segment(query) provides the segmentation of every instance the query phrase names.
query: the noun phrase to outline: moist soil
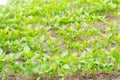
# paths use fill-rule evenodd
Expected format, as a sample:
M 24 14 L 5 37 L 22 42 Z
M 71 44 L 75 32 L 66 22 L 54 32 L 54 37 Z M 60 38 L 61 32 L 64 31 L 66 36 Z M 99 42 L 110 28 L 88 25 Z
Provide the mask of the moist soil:
M 94 75 L 94 78 L 92 75 L 80 76 L 81 75 L 69 76 L 64 79 L 67 80 L 120 80 L 120 71 L 116 72 L 113 72 L 110 74 L 101 73 Z M 33 78 L 27 77 L 23 77 L 19 78 L 13 75 L 11 76 L 10 76 L 6 79 L 4 80 L 61 80 L 61 78 L 59 77 L 53 78 L 55 79 L 53 79 L 48 78 L 50 79 L 46 78 L 48 77 L 40 79 L 36 79 L 32 77 Z M 1 78 L 0 80 L 2 80 Z
M 114 72 L 110 74 L 100 73 L 95 75 L 94 77 L 90 75 L 88 76 L 76 76 L 67 78 L 64 80 L 120 80 L 120 72 Z

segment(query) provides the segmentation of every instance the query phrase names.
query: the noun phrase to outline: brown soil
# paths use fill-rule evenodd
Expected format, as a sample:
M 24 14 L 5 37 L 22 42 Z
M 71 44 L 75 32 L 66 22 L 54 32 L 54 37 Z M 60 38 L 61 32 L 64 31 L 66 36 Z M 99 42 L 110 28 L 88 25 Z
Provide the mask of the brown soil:
M 100 73 L 98 74 L 93 77 L 91 76 L 79 76 L 69 77 L 64 80 L 120 80 L 120 72 L 114 72 L 110 74 L 111 75 Z
M 94 77 L 90 75 L 84 76 L 77 75 L 73 76 L 69 76 L 64 79 L 67 80 L 120 80 L 120 71 L 118 72 L 112 72 L 110 75 L 103 73 L 96 74 Z M 49 79 L 51 78 L 48 79 L 47 77 L 42 79 L 38 79 L 26 77 L 23 77 L 19 78 L 14 76 L 10 76 L 6 79 L 4 80 L 61 80 L 61 78 L 57 77 L 59 78 Z M 2 80 L 1 78 L 0 80 Z

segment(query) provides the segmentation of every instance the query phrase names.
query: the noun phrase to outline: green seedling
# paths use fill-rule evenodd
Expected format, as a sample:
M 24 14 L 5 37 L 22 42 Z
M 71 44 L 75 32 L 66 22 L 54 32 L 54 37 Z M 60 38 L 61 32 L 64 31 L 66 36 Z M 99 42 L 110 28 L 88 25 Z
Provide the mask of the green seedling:
M 83 75 L 83 74 L 87 75 L 92 74 L 94 78 L 96 76 L 94 75 L 100 71 L 110 74 L 112 71 L 118 71 L 120 68 L 119 66 L 120 62 L 119 45 L 120 47 L 119 25 L 120 9 L 119 11 L 120 1 L 118 0 L 62 0 L 9 0 L 6 6 L 0 6 L 0 63 L 0 78 L 5 77 L 3 78 L 7 80 L 11 74 L 12 75 L 18 76 L 21 78 L 22 76 L 39 78 L 36 80 L 43 79 L 45 80 L 50 79 L 60 79 L 64 80 L 68 77 L 74 75 Z

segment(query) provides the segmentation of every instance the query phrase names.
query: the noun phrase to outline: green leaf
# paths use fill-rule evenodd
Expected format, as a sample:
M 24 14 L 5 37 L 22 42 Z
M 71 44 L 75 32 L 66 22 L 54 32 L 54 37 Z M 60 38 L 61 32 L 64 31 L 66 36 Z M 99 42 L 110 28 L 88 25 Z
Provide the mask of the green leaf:
M 66 51 L 62 53 L 61 56 L 63 58 L 68 55 L 68 51 Z
M 84 52 L 83 52 L 80 57 L 81 58 L 82 58 L 86 57 L 86 53 Z
M 67 64 L 66 63 L 63 67 L 63 69 L 70 69 L 70 66 Z
M 30 52 L 30 47 L 29 46 L 25 46 L 23 51 L 26 52 Z
M 44 42 L 45 38 L 45 36 L 43 34 L 40 38 L 40 42 Z
M 0 57 L 3 53 L 3 51 L 0 47 Z
M 14 58 L 17 59 L 21 56 L 21 53 L 16 53 L 15 55 L 14 53 Z

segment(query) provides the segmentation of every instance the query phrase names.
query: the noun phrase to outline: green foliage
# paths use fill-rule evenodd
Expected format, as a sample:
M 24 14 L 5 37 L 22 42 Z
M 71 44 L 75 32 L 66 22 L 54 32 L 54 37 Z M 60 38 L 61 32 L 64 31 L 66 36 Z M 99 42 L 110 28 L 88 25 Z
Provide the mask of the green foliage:
M 73 74 L 94 74 L 100 71 L 104 72 L 109 73 L 114 70 L 119 70 L 120 57 L 120 38 L 119 33 L 120 35 L 119 27 L 120 21 L 119 23 L 120 11 L 119 7 L 120 5 L 120 0 L 10 0 L 6 6 L 0 6 L 0 44 L 0 69 L 1 77 L 7 77 L 12 74 L 18 76 L 28 75 L 29 76 L 34 75 L 39 78 L 47 76 L 52 78 L 56 76 L 61 76 L 63 80 L 67 76 Z M 6 72 L 9 71 L 9 73 Z

